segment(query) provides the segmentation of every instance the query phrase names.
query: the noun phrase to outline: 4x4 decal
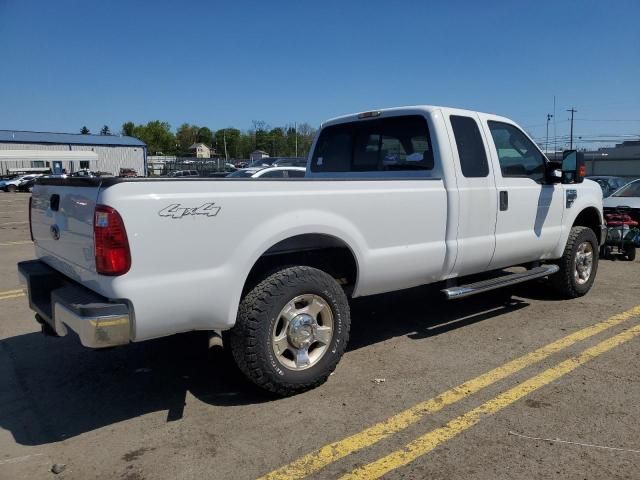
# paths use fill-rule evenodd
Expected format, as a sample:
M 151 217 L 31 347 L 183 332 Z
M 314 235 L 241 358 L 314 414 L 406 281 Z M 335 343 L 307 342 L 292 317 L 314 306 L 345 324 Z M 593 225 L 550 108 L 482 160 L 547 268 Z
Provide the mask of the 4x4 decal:
M 186 216 L 194 215 L 192 216 L 200 215 L 210 217 L 215 217 L 221 209 L 221 207 L 215 206 L 215 202 L 210 202 L 197 207 L 190 208 L 181 206 L 181 204 L 172 204 L 159 211 L 159 216 L 164 217 L 169 217 L 175 219 L 180 219 Z

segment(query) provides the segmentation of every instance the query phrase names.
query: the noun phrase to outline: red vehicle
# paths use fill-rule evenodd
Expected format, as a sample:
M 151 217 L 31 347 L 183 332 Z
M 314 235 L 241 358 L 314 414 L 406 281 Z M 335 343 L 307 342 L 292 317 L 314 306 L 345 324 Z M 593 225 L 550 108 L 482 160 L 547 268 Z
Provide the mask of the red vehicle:
M 119 175 L 119 177 L 136 177 L 138 176 L 136 170 L 129 168 L 120 168 Z

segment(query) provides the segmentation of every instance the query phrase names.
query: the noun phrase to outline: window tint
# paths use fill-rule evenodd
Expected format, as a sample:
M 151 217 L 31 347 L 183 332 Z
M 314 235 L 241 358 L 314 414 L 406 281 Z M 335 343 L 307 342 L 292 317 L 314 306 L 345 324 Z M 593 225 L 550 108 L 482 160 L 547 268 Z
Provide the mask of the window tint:
M 297 170 L 289 170 L 288 172 L 288 176 L 291 177 L 297 177 L 297 178 L 306 176 L 305 175 L 305 171 Z
M 462 173 L 466 177 L 486 177 L 489 173 L 488 163 L 484 146 L 477 123 L 473 118 L 462 116 L 450 116 L 450 119 L 459 155 Z
M 322 131 L 311 161 L 311 170 L 315 172 L 379 171 L 428 170 L 433 169 L 433 154 L 426 120 L 420 116 L 404 116 L 350 123 L 327 127 Z
M 545 166 L 544 157 L 531 141 L 527 138 L 525 134 L 517 128 L 509 124 L 489 120 L 488 124 L 496 147 L 503 178 L 504 177 L 527 177 L 539 183 L 543 182 Z

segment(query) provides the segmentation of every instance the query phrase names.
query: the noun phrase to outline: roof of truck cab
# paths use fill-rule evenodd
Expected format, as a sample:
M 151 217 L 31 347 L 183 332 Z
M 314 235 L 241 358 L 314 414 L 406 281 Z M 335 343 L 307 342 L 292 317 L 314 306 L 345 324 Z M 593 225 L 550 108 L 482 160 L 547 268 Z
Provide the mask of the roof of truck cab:
M 400 114 L 420 114 L 426 112 L 430 113 L 434 111 L 439 110 L 444 113 L 464 115 L 474 115 L 478 114 L 490 116 L 497 120 L 512 121 L 508 119 L 494 114 L 450 107 L 431 105 L 415 105 L 411 106 L 405 106 L 388 108 L 374 109 L 340 116 L 332 118 L 323 123 L 321 126 L 325 127 L 330 125 L 348 122 L 366 120 L 358 117 L 366 112 L 378 112 L 381 114 L 374 117 L 369 117 L 372 119 L 383 117 L 387 114 L 392 114 L 389 116 L 394 116 Z

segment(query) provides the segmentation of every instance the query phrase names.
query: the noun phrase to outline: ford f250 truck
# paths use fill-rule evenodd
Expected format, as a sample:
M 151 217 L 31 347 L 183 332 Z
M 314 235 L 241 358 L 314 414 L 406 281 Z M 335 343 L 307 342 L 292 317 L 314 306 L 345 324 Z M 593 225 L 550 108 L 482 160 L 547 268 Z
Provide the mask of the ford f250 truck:
M 324 383 L 345 351 L 351 326 L 348 299 L 438 282 L 447 298 L 455 299 L 538 278 L 546 278 L 564 298 L 585 295 L 594 283 L 602 234 L 602 191 L 596 183 L 584 180 L 584 163 L 575 151 L 565 152 L 563 164 L 550 162 L 523 130 L 509 119 L 489 114 L 441 107 L 415 106 L 369 112 L 339 117 L 322 124 L 309 155 L 305 178 L 271 179 L 130 178 L 42 179 L 34 188 L 29 219 L 38 260 L 19 263 L 19 273 L 28 293 L 29 303 L 45 332 L 62 336 L 72 329 L 84 346 L 95 348 L 123 345 L 192 330 L 222 331 L 240 370 L 258 386 L 281 395 L 293 394 Z

